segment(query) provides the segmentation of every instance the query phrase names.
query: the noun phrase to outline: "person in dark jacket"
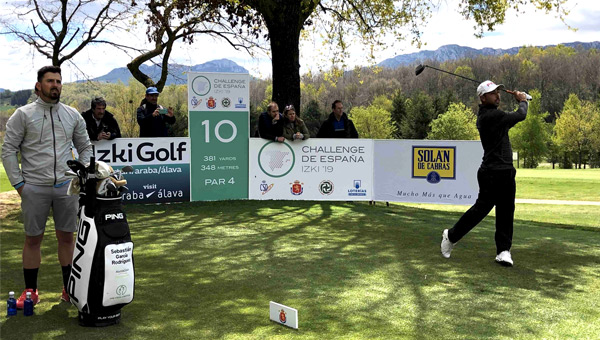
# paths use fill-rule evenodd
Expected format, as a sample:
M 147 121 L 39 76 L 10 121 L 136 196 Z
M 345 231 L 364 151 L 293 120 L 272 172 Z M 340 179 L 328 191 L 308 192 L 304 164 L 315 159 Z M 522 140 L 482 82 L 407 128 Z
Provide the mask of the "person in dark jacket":
M 353 123 L 343 111 L 343 103 L 339 100 L 335 100 L 332 104 L 332 112 L 327 120 L 323 123 L 318 132 L 316 138 L 359 138 L 358 133 Z
M 270 102 L 267 107 L 267 111 L 262 113 L 259 118 L 258 127 L 259 135 L 261 138 L 279 142 L 284 142 L 286 137 L 283 137 L 283 130 L 284 120 L 282 115 L 279 111 L 278 104 L 274 102 Z
M 166 124 L 174 124 L 176 120 L 173 110 L 171 107 L 167 109 L 157 104 L 159 93 L 156 87 L 149 87 L 146 91 L 146 95 L 144 100 L 142 100 L 141 105 L 137 110 L 137 121 L 140 127 L 140 137 L 168 137 L 168 130 Z
M 528 107 L 525 93 L 508 91 L 519 103 L 519 108 L 514 112 L 505 112 L 498 109 L 500 102 L 500 94 L 498 90 L 504 85 L 497 85 L 488 80 L 478 85 L 477 92 L 481 100 L 477 120 L 477 124 L 484 152 L 483 159 L 477 174 L 479 189 L 478 197 L 475 203 L 458 221 L 453 228 L 444 230 L 442 235 L 441 250 L 443 257 L 449 258 L 454 245 L 482 220 L 491 210 L 495 205 L 496 209 L 496 230 L 495 234 L 496 252 L 496 262 L 506 266 L 513 266 L 513 261 L 510 251 L 512 244 L 516 184 L 515 179 L 516 171 L 513 165 L 512 150 L 508 133 L 509 129 L 526 118 Z
M 90 140 L 110 140 L 121 137 L 121 134 L 119 126 L 113 114 L 105 110 L 106 106 L 106 101 L 101 97 L 96 97 L 91 102 L 91 109 L 82 113 L 82 115 L 85 121 L 87 130 Z

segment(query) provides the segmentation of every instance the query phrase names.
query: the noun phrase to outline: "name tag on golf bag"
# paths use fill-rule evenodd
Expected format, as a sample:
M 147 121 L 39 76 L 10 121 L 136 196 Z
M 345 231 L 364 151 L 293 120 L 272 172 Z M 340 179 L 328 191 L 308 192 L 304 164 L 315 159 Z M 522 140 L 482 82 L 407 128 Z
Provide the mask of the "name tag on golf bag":
M 80 313 L 103 316 L 99 319 L 120 318 L 120 308 L 133 301 L 134 288 L 133 244 L 131 240 L 129 228 L 125 214 L 121 208 L 121 197 L 114 198 L 96 198 L 93 216 L 87 216 L 91 213 L 86 211 L 86 205 L 81 206 L 79 214 L 80 218 L 75 249 L 73 256 L 72 269 L 67 289 L 73 304 L 79 309 Z

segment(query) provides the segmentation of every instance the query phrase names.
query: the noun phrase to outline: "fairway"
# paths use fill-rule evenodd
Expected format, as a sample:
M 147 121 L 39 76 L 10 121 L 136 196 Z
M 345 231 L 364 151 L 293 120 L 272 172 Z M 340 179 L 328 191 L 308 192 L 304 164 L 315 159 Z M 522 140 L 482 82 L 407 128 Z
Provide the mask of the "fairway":
M 61 282 L 53 237 L 49 233 L 43 246 L 43 258 L 39 283 L 42 302 L 36 308 L 35 323 L 22 316 L 2 320 L 2 339 L 308 339 L 486 339 L 600 338 L 600 248 L 600 230 L 592 222 L 580 224 L 577 218 L 561 217 L 561 205 L 546 213 L 542 209 L 526 212 L 531 205 L 519 205 L 516 218 L 513 251 L 515 267 L 507 268 L 494 264 L 493 218 L 489 217 L 458 244 L 450 259 L 443 259 L 438 251 L 442 229 L 453 224 L 467 207 L 448 206 L 370 205 L 365 203 L 276 201 L 232 201 L 161 205 L 126 205 L 135 245 L 136 289 L 134 303 L 125 307 L 121 324 L 103 329 L 84 328 L 77 325 L 75 307 L 58 302 Z M 22 228 L 20 212 L 15 208 L 2 218 L 1 249 L 2 292 L 22 287 L 21 258 Z M 271 300 L 299 309 L 299 331 L 291 330 L 269 321 L 268 307 Z M 600 208 L 588 207 L 586 214 L 600 221 Z M 547 222 L 537 221 L 530 216 L 546 215 Z
M 517 189 L 516 198 L 540 199 L 563 200 L 588 201 L 600 201 L 600 169 L 517 169 L 516 182 L 517 180 Z

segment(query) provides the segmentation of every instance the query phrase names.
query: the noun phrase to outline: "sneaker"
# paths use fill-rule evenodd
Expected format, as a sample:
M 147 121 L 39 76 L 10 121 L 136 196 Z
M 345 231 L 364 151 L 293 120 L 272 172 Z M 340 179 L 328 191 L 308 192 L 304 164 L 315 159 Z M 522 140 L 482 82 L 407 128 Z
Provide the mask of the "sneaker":
M 453 248 L 454 244 L 450 241 L 449 240 L 448 233 L 448 229 L 444 229 L 442 236 L 441 249 L 442 256 L 446 258 L 450 258 L 451 252 Z
M 60 299 L 63 301 L 70 303 L 70 297 L 67 293 L 64 287 L 63 286 L 62 294 Z
M 31 298 L 33 301 L 34 307 L 39 301 L 39 297 L 37 288 L 35 291 L 32 289 L 25 289 L 17 300 L 16 305 L 17 305 L 17 309 L 23 309 L 24 305 L 24 301 L 26 300 L 26 294 L 27 292 L 31 292 Z
M 507 266 L 513 266 L 513 260 L 512 260 L 510 251 L 506 250 L 505 250 L 496 256 L 495 261 L 502 265 Z

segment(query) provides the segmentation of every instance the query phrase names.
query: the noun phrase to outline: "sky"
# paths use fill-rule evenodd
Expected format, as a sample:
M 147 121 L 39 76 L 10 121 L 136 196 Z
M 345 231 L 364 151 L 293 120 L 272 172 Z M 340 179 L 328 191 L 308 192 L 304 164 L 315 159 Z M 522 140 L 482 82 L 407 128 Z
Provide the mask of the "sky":
M 536 12 L 531 6 L 525 8 L 526 13 L 517 15 L 511 10 L 507 11 L 505 23 L 496 27 L 495 31 L 487 33 L 481 39 L 474 36 L 473 22 L 465 20 L 456 12 L 456 0 L 442 0 L 441 8 L 433 12 L 427 24 L 421 27 L 423 33 L 421 39 L 424 44 L 420 49 L 408 42 L 392 43 L 394 39 L 389 36 L 387 47 L 376 54 L 376 63 L 397 55 L 417 52 L 421 50 L 434 50 L 444 45 L 453 44 L 475 48 L 508 48 L 520 46 L 543 46 L 578 41 L 583 42 L 600 41 L 600 0 L 570 0 L 567 5 L 570 12 L 566 19 L 566 23 L 577 30 L 571 30 L 553 13 Z M 251 56 L 246 52 L 235 50 L 227 44 L 206 36 L 197 37 L 193 45 L 178 44 L 171 57 L 171 63 L 190 65 L 200 64 L 217 59 L 227 58 L 248 69 L 251 74 L 264 79 L 271 75 L 271 62 L 268 55 L 260 51 Z M 0 88 L 15 90 L 34 88 L 36 69 L 49 64 L 49 60 L 42 57 L 25 44 L 0 34 L 0 63 L 3 73 L 0 79 Z M 63 82 L 71 82 L 82 78 L 79 70 L 83 71 L 89 78 L 99 77 L 118 67 L 124 67 L 132 58 L 119 50 L 101 44 L 86 47 L 73 60 L 77 67 L 63 63 Z M 319 42 L 314 40 L 304 40 L 301 45 L 300 54 L 301 74 L 322 70 L 331 51 L 324 50 Z M 350 59 L 346 61 L 349 68 L 370 65 L 358 43 L 350 46 Z M 142 27 L 141 32 L 113 34 L 108 36 L 112 41 L 139 43 L 145 39 Z M 1 2 L 0 12 L 7 10 Z

